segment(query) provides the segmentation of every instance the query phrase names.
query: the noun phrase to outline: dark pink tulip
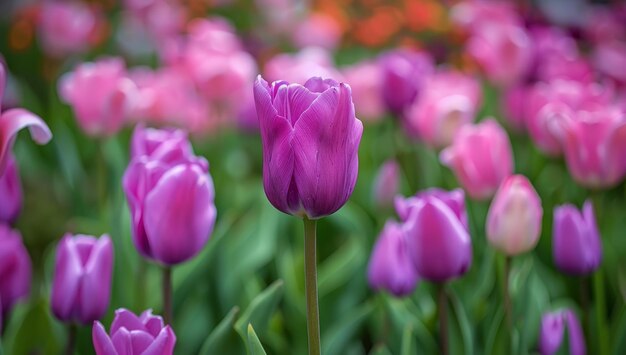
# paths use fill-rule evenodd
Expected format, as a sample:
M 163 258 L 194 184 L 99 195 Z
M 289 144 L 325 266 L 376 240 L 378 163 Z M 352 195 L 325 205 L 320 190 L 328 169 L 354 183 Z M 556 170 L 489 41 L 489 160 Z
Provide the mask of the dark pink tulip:
M 438 188 L 432 188 L 418 192 L 415 196 L 405 198 L 398 196 L 396 197 L 394 201 L 396 212 L 402 221 L 406 222 L 410 216 L 414 207 L 418 205 L 426 197 L 433 196 L 442 201 L 449 207 L 465 228 L 469 231 L 469 228 L 467 214 L 465 203 L 465 195 L 463 190 L 458 188 L 449 191 Z
M 582 213 L 573 205 L 568 204 L 555 208 L 554 213 L 553 236 L 553 255 L 556 266 L 562 271 L 569 274 L 580 275 L 585 275 L 597 269 L 601 262 L 602 258 L 602 244 L 591 202 L 587 201 L 583 206 Z
M 510 256 L 521 254 L 534 248 L 538 241 L 540 236 L 543 212 L 541 204 L 541 199 L 527 178 L 521 175 L 512 175 L 503 182 L 497 192 L 492 202 L 487 215 L 486 228 L 487 239 L 494 248 Z
M 438 197 L 439 193 L 435 190 L 418 195 L 412 204 L 404 226 L 409 254 L 420 277 L 435 282 L 443 282 L 463 275 L 470 267 L 472 260 L 472 248 L 470 236 L 466 226 L 454 209 L 458 207 L 456 199 L 446 201 Z M 461 211 L 461 215 L 465 215 L 465 211 Z
M 350 85 L 357 115 L 365 122 L 371 122 L 381 120 L 385 112 L 385 105 L 381 97 L 382 73 L 380 67 L 374 62 L 364 61 L 351 66 L 342 68 L 342 73 L 345 79 L 346 83 Z
M 0 176 L 4 173 L 9 158 L 9 154 L 13 145 L 16 134 L 23 128 L 29 128 L 32 137 L 38 144 L 45 144 L 53 137 L 48 127 L 42 119 L 36 115 L 26 110 L 19 108 L 10 109 L 3 112 L 0 106 Z M 4 89 L 6 85 L 7 73 L 4 65 L 0 62 L 0 104 L 4 95 Z
M 98 25 L 98 16 L 96 12 L 86 4 L 76 1 L 61 2 L 55 1 L 44 1 L 40 13 L 39 34 L 42 41 L 43 48 L 47 54 L 57 57 L 60 57 L 75 53 L 83 52 L 89 48 L 93 41 L 94 35 Z
M 189 144 L 181 131 L 168 131 L 146 130 L 139 126 L 135 131 L 132 143 L 132 152 L 134 156 L 124 175 L 123 185 L 131 212 L 134 243 L 140 253 L 145 256 L 167 265 L 174 265 L 185 261 L 193 257 L 204 247 L 212 232 L 216 216 L 216 210 L 214 204 L 214 185 L 208 170 L 208 163 L 205 159 L 193 156 Z
M 420 139 L 430 146 L 438 149 L 446 147 L 451 143 L 456 132 L 464 125 L 470 123 L 474 120 L 481 101 L 481 90 L 480 83 L 474 78 L 459 72 L 448 71 L 438 73 L 425 80 L 419 98 L 406 110 L 404 122 L 409 134 Z
M 254 87 L 255 98 L 263 145 L 263 176 L 265 192 L 270 202 L 282 212 L 316 219 L 333 213 L 343 206 L 353 192 L 358 172 L 358 149 L 363 129 L 362 123 L 355 116 L 350 87 L 344 83 L 340 84 L 330 79 L 323 80 L 318 77 L 311 78 L 303 85 L 295 84 L 279 81 L 269 84 L 259 76 Z
M 565 309 L 544 314 L 542 318 L 541 327 L 539 337 L 539 350 L 542 355 L 551 355 L 556 354 L 563 345 L 565 331 L 567 331 L 567 336 L 569 343 L 567 346 L 570 355 L 582 355 L 586 354 L 586 349 L 584 335 L 580 324 L 574 312 L 569 309 Z
M 411 294 L 414 290 L 418 280 L 418 276 L 416 271 L 409 256 L 406 244 L 406 238 L 401 225 L 392 221 L 388 221 L 385 225 L 373 249 L 368 266 L 368 280 L 371 287 L 376 290 L 385 290 L 399 297 Z
M 11 223 L 15 221 L 19 215 L 22 205 L 22 191 L 18 167 L 14 157 L 10 154 L 4 173 L 0 174 L 0 197 L 3 201 L 0 205 L 0 223 Z
M 92 333 L 92 338 L 95 351 L 97 355 L 172 355 L 175 347 L 176 337 L 172 329 L 169 325 L 164 326 L 163 319 L 159 316 L 153 316 L 151 310 L 144 311 L 139 317 L 130 311 L 123 308 L 116 310 L 114 319 L 112 323 L 108 334 L 102 324 L 96 320 L 93 324 Z
M 85 133 L 92 136 L 105 136 L 115 134 L 124 124 L 132 109 L 137 89 L 133 82 L 127 76 L 124 61 L 119 58 L 106 58 L 93 62 L 80 64 L 74 71 L 66 74 L 60 79 L 59 90 L 61 98 L 72 107 L 78 123 Z
M 0 276 L 0 310 L 0 320 L 3 319 L 18 301 L 28 296 L 30 291 L 31 277 L 31 263 L 29 255 L 22 241 L 20 233 L 16 230 L 12 230 L 9 226 L 0 222 Z M 3 323 L 0 321 L 0 331 Z
M 106 235 L 96 238 L 92 236 L 82 235 L 73 236 L 67 233 L 62 239 L 57 246 L 55 268 L 52 286 L 51 305 L 54 315 L 60 320 L 66 322 L 79 322 L 86 325 L 104 316 L 108 308 L 110 295 L 114 253 L 111 239 Z
M 373 193 L 374 200 L 378 207 L 392 207 L 394 200 L 394 198 L 398 193 L 400 182 L 400 165 L 394 160 L 388 160 L 382 164 L 374 180 Z
M 425 80 L 433 73 L 434 69 L 433 60 L 428 54 L 405 48 L 401 48 L 386 53 L 381 56 L 379 60 L 379 64 L 382 72 L 382 77 L 381 94 L 388 109 L 395 115 L 401 116 L 408 107 L 416 100 Z
M 452 169 L 461 185 L 473 199 L 486 199 L 492 196 L 502 181 L 513 172 L 513 160 L 512 149 L 506 131 L 493 119 L 488 119 L 475 125 L 465 125 L 459 129 L 454 138 L 452 145 L 442 151 L 440 156 L 443 163 Z

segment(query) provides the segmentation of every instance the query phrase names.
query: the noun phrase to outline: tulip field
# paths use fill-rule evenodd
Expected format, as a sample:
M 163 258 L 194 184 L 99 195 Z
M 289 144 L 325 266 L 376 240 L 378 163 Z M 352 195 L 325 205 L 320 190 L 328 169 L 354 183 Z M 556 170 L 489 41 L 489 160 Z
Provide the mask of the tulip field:
M 0 355 L 63 354 L 97 355 L 278 354 L 341 355 L 478 354 L 626 354 L 626 4 L 620 1 L 360 0 L 4 0 L 0 2 Z

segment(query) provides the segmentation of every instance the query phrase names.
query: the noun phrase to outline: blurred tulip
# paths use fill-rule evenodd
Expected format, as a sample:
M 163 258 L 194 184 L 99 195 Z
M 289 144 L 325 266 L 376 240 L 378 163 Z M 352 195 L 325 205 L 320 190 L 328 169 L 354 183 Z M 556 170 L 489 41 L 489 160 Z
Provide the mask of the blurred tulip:
M 405 109 L 409 107 L 417 98 L 425 80 L 434 72 L 434 64 L 432 59 L 428 54 L 409 49 L 401 48 L 383 54 L 379 59 L 379 63 L 382 73 L 382 77 L 381 94 L 388 109 L 394 114 L 400 116 L 404 114 Z
M 507 178 L 499 188 L 492 202 L 488 212 L 486 224 L 486 232 L 489 243 L 496 249 L 504 253 L 508 256 L 512 256 L 526 252 L 534 248 L 538 241 L 540 235 L 543 212 L 540 197 L 526 177 L 519 175 L 514 175 Z
M 459 26 L 470 32 L 481 26 L 486 22 L 507 23 L 517 23 L 521 20 L 512 3 L 505 2 L 485 1 L 480 1 L 466 0 L 458 3 L 453 7 L 451 13 L 452 21 Z
M 124 175 L 123 184 L 132 217 L 133 239 L 136 247 L 142 255 L 167 265 L 174 265 L 185 261 L 193 257 L 204 247 L 212 232 L 216 216 L 216 209 L 213 201 L 215 193 L 212 179 L 208 171 L 208 162 L 203 158 L 193 156 L 188 142 L 182 138 L 180 132 L 158 132 L 137 127 L 132 142 L 134 156 Z
M 584 15 L 583 35 L 593 43 L 602 43 L 609 42 L 613 40 L 617 40 L 624 39 L 625 31 L 626 27 L 615 10 L 616 10 L 614 6 L 592 6 Z
M 304 84 L 310 77 L 321 77 L 341 79 L 341 75 L 334 66 L 331 55 L 328 51 L 318 47 L 307 47 L 294 54 L 281 53 L 273 57 L 266 62 L 264 69 L 264 76 L 271 81 L 277 81 L 282 80 L 292 83 Z
M 127 14 L 131 16 L 140 23 L 144 30 L 148 32 L 157 45 L 161 42 L 165 41 L 179 34 L 184 28 L 187 16 L 185 7 L 179 1 L 163 0 L 125 0 L 124 4 Z
M 575 206 L 568 204 L 555 208 L 554 213 L 553 236 L 553 251 L 554 261 L 556 265 L 560 270 L 569 274 L 580 275 L 584 275 L 596 270 L 600 264 L 602 259 L 602 245 L 591 201 L 586 201 L 581 212 L 577 210 Z
M 418 280 L 418 276 L 408 254 L 404 232 L 401 225 L 392 221 L 387 221 L 373 249 L 368 266 L 368 280 L 371 287 L 376 290 L 385 290 L 398 297 L 406 296 L 412 293 L 415 289 Z
M 137 91 L 136 87 L 132 81 L 126 77 L 126 70 L 122 58 L 104 58 L 96 62 L 79 64 L 73 72 L 67 73 L 60 79 L 59 90 L 61 98 L 72 107 L 78 123 L 85 133 L 91 136 L 105 136 L 115 134 L 124 124 L 131 111 Z
M 41 8 L 39 27 L 39 34 L 42 41 L 42 46 L 46 53 L 55 57 L 60 57 L 85 51 L 94 43 L 94 35 L 98 25 L 98 15 L 94 9 L 81 2 L 67 1 L 68 2 L 52 1 L 44 1 Z
M 357 115 L 366 122 L 371 121 L 377 121 L 383 118 L 385 111 L 385 106 L 381 96 L 382 74 L 381 69 L 376 63 L 368 61 L 364 61 L 351 66 L 342 68 L 342 73 L 345 79 L 346 83 L 350 85 Z
M 312 13 L 297 25 L 292 34 L 292 38 L 295 45 L 300 48 L 305 48 L 311 46 L 321 47 L 330 50 L 334 50 L 341 40 L 342 34 L 342 30 L 339 23 L 332 17 L 324 13 L 321 12 L 317 13 Z
M 374 200 L 379 207 L 385 208 L 393 206 L 394 198 L 398 193 L 400 181 L 400 165 L 394 160 L 388 160 L 382 164 L 374 180 L 373 191 Z
M 459 72 L 450 71 L 438 73 L 425 80 L 420 96 L 407 110 L 405 116 L 405 123 L 410 135 L 418 137 L 428 145 L 435 148 L 443 148 L 451 144 L 455 133 L 464 125 L 473 121 L 479 107 L 481 99 L 481 88 L 478 81 Z
M 5 170 L 0 176 L 0 198 L 2 202 L 0 205 L 0 223 L 5 223 L 9 224 L 14 222 L 19 215 L 22 205 L 22 191 L 18 167 L 14 157 L 10 153 Z
M 79 322 L 86 325 L 104 316 L 108 308 L 111 291 L 111 285 L 114 253 L 111 239 L 106 235 L 96 238 L 92 236 L 82 235 L 71 236 L 67 233 L 59 243 L 57 248 L 54 275 L 52 284 L 51 305 L 54 315 L 60 320 L 66 322 Z
M 0 106 L 0 175 L 4 174 L 9 156 L 11 150 L 17 133 L 24 128 L 29 128 L 32 137 L 38 144 L 45 144 L 53 137 L 48 127 L 42 119 L 36 115 L 26 110 L 19 108 L 10 109 L 3 112 Z M 4 65 L 0 62 L 0 104 L 4 96 L 4 89 L 6 85 L 7 72 Z
M 28 252 L 23 243 L 19 232 L 0 222 L 0 276 L 0 310 L 0 320 L 6 319 L 8 313 L 18 301 L 28 296 L 30 291 L 31 279 L 31 261 Z M 0 321 L 0 332 L 2 327 L 2 322 Z
M 513 158 L 511 146 L 507 135 L 503 128 L 493 119 L 488 119 L 475 125 L 466 125 L 460 128 L 454 137 L 452 145 L 442 151 L 440 156 L 443 164 L 451 168 L 462 186 L 473 199 L 486 199 L 491 197 L 504 179 L 513 173 Z
M 580 324 L 575 314 L 570 309 L 566 309 L 544 314 L 542 318 L 539 339 L 539 350 L 542 355 L 549 355 L 556 354 L 560 348 L 564 346 L 563 341 L 566 328 L 567 330 L 567 338 L 569 342 L 566 347 L 571 355 L 584 355 L 586 351 L 584 335 Z
M 344 83 L 338 83 L 331 79 L 311 78 L 303 86 L 280 81 L 269 84 L 259 75 L 254 87 L 254 91 L 263 147 L 263 176 L 265 192 L 272 205 L 284 213 L 316 219 L 332 214 L 344 205 L 352 193 L 357 179 L 358 169 L 358 149 L 363 129 L 362 123 L 355 116 L 350 87 Z
M 501 108 L 504 114 L 504 117 L 509 127 L 515 131 L 519 132 L 524 131 L 526 127 L 527 109 L 528 102 L 527 102 L 531 88 L 524 84 L 516 85 L 505 89 L 504 94 L 501 98 Z
M 626 83 L 626 73 L 623 69 L 626 65 L 626 41 L 611 41 L 613 42 L 600 43 L 594 50 L 592 56 L 592 61 L 596 69 L 601 73 L 623 84 Z
M 445 200 L 440 198 L 440 190 L 431 190 L 417 195 L 410 207 L 409 214 L 404 226 L 407 240 L 408 251 L 419 276 L 433 282 L 443 282 L 463 275 L 470 267 L 472 260 L 472 245 L 465 221 L 459 218 L 458 203 L 456 199 Z M 464 210 L 459 213 L 464 217 L 466 213 Z
M 414 207 L 420 204 L 425 197 L 432 196 L 444 202 L 449 207 L 468 232 L 469 228 L 465 203 L 465 195 L 463 190 L 458 188 L 449 191 L 437 188 L 431 188 L 419 192 L 414 196 L 406 198 L 403 198 L 399 196 L 395 198 L 394 205 L 397 213 L 402 222 L 406 222 L 412 213 Z
M 172 329 L 169 325 L 164 326 L 163 319 L 159 316 L 153 316 L 151 310 L 144 311 L 139 317 L 130 311 L 122 308 L 115 311 L 115 315 L 108 334 L 102 324 L 96 320 L 93 324 L 92 333 L 92 338 L 95 351 L 97 355 L 169 355 L 173 354 L 176 341 L 176 337 Z

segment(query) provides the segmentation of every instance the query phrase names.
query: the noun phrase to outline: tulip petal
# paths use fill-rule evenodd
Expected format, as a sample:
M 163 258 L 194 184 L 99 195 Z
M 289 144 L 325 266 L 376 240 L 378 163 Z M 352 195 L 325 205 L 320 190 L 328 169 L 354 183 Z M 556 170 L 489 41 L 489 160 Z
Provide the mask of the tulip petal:
M 176 341 L 176 337 L 173 331 L 169 325 L 164 327 L 156 338 L 152 343 L 141 355 L 169 355 L 173 354 L 174 349 Z
M 541 331 L 539 343 L 539 349 L 541 353 L 545 355 L 550 354 L 554 354 L 560 347 L 563 339 L 564 329 L 563 314 L 559 311 L 553 313 L 549 313 L 543 316 L 541 324 Z
M 297 84 L 291 84 L 289 85 L 283 85 L 279 86 L 273 101 L 273 106 L 276 110 L 278 115 L 285 118 L 290 122 L 293 127 L 301 116 L 303 112 L 307 110 L 319 94 L 310 91 L 304 86 Z
M 80 281 L 83 270 L 77 250 L 73 238 L 69 235 L 65 235 L 57 248 L 51 299 L 52 310 L 56 317 L 65 321 L 69 320 L 73 317 L 72 313 L 75 305 L 80 287 Z
M 125 328 L 121 328 L 114 333 L 110 332 L 113 334 L 112 338 L 112 342 L 119 355 L 134 355 L 133 353 L 132 340 L 130 332 Z
M 42 119 L 29 111 L 17 108 L 6 111 L 0 115 L 0 175 L 4 172 L 9 151 L 13 144 L 15 137 L 19 130 L 28 127 L 32 137 L 38 144 L 45 144 L 53 137 L 48 127 Z
M 115 348 L 104 327 L 100 322 L 94 321 L 92 329 L 92 339 L 96 355 L 119 355 Z
M 140 319 L 143 323 L 146 329 L 153 337 L 157 337 L 159 333 L 164 326 L 163 320 L 160 316 L 156 316 L 152 315 L 152 310 L 146 310 L 141 314 Z
M 113 263 L 113 246 L 110 238 L 106 235 L 99 238 L 92 250 L 84 269 L 84 274 L 82 280 L 81 291 L 80 316 L 80 320 L 84 325 L 103 316 L 107 309 L 109 304 Z
M 144 352 L 155 340 L 153 336 L 148 333 L 144 331 L 132 330 L 134 331 L 130 331 L 133 354 L 140 354 Z
M 567 310 L 564 315 L 567 325 L 569 344 L 569 350 L 571 355 L 584 355 L 586 351 L 584 336 L 581 325 L 576 316 L 571 310 Z
M 110 334 L 115 334 L 119 329 L 124 328 L 128 330 L 137 330 L 148 331 L 145 327 L 143 322 L 132 312 L 126 309 L 121 309 L 115 310 L 115 316 L 110 329 Z

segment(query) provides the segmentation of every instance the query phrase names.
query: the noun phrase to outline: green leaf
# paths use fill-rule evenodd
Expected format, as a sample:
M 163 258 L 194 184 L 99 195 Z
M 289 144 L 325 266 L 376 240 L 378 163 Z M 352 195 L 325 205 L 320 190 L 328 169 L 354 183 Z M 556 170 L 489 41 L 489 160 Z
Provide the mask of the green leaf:
M 474 337 L 472 327 L 466 311 L 462 303 L 454 290 L 450 287 L 449 297 L 455 317 L 457 323 L 460 329 L 464 347 L 464 354 L 474 354 L 474 346 L 473 341 Z
M 410 323 L 408 323 L 405 327 L 402 337 L 401 355 L 409 355 L 417 353 L 417 352 L 413 345 L 413 332 L 412 327 Z
M 383 344 L 382 344 L 375 347 L 374 348 L 369 354 L 370 355 L 392 355 L 392 354 L 387 347 Z
M 13 344 L 4 344 L 8 354 L 23 355 L 41 352 L 44 354 L 56 354 L 60 353 L 62 347 L 61 343 L 65 337 L 50 315 L 48 304 L 44 299 L 33 302 L 20 319 L 13 319 L 3 339 L 6 341 L 11 340 Z
M 260 329 L 266 329 L 269 322 L 283 294 L 284 284 L 282 280 L 277 280 L 253 299 L 246 310 L 236 322 L 234 327 L 235 329 L 245 341 L 247 338 L 247 325 L 250 324 L 256 325 Z
M 343 354 L 345 353 L 345 347 L 354 334 L 369 316 L 375 308 L 375 304 L 372 301 L 367 303 L 363 304 L 342 317 L 336 317 L 341 320 L 336 323 L 330 328 L 325 331 L 322 338 L 322 353 L 326 355 Z
M 247 331 L 247 335 L 248 353 L 251 355 L 266 355 L 266 353 L 264 349 L 253 328 L 252 324 L 248 324 Z
M 217 326 L 212 331 L 204 343 L 199 354 L 202 355 L 206 355 L 220 353 L 224 353 L 228 349 L 226 345 L 231 335 L 233 335 L 233 327 L 236 318 L 239 312 L 239 307 L 233 307 Z

